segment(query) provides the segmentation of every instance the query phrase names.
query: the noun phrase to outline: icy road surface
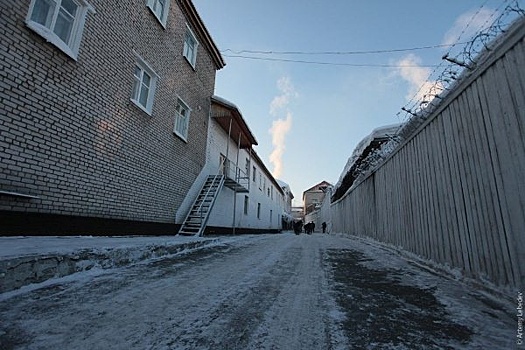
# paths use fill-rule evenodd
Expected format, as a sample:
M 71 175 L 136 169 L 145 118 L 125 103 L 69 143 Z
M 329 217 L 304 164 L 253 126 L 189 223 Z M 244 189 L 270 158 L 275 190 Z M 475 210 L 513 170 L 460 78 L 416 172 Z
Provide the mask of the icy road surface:
M 145 262 L 124 268 L 79 273 L 21 292 L 0 294 L 0 349 L 281 349 L 285 350 L 330 349 L 511 349 L 515 347 L 516 325 L 512 317 L 512 310 L 460 283 L 423 270 L 389 250 L 369 242 L 332 235 L 295 235 L 287 233 L 275 235 L 237 236 L 218 245 L 183 254 Z

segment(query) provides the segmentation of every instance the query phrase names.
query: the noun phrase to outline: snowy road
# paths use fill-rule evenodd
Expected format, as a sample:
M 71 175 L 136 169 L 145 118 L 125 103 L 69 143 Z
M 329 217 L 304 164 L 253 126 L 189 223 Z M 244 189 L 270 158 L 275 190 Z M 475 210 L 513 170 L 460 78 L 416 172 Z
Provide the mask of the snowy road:
M 511 312 L 489 298 L 473 291 L 458 282 L 424 271 L 382 247 L 338 236 L 281 234 L 277 235 L 240 236 L 216 246 L 201 249 L 185 254 L 145 262 L 124 268 L 82 273 L 58 280 L 27 292 L 0 297 L 0 349 L 306 349 L 511 349 L 515 343 L 515 327 Z

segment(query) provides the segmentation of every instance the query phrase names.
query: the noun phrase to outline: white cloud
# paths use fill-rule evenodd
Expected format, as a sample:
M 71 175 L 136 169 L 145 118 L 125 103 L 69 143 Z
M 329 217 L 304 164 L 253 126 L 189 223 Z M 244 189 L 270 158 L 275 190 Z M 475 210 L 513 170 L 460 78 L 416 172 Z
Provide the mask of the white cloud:
M 445 45 L 451 45 L 455 43 L 460 39 L 459 41 L 463 41 L 468 40 L 481 30 L 490 25 L 492 21 L 491 18 L 494 14 L 495 10 L 483 8 L 476 14 L 476 9 L 467 12 L 459 16 L 456 20 L 453 27 L 444 35 L 442 42 Z
M 292 125 L 292 114 L 288 108 L 291 99 L 297 97 L 298 95 L 289 77 L 281 77 L 277 82 L 277 86 L 281 94 L 275 97 L 270 104 L 270 111 L 271 115 L 278 117 L 281 111 L 285 111 L 287 117 L 278 119 L 273 121 L 272 126 L 269 131 L 272 136 L 273 151 L 270 155 L 270 163 L 272 163 L 274 168 L 272 172 L 273 176 L 277 178 L 281 176 L 283 168 L 282 158 L 285 150 L 285 146 L 286 136 L 291 129 Z
M 429 102 L 433 99 L 435 95 L 443 91 L 443 85 L 441 82 L 429 80 L 431 72 L 429 68 L 421 66 L 421 58 L 413 54 L 409 54 L 396 63 L 400 66 L 397 72 L 403 79 L 409 83 L 409 90 L 406 97 L 407 101 L 413 100 L 422 102 L 424 101 Z M 452 28 L 447 31 L 442 40 L 442 44 L 447 45 L 451 45 L 459 41 L 467 41 L 480 31 L 485 28 L 491 23 L 495 10 L 483 8 L 479 10 L 475 9 L 467 12 L 459 16 L 456 20 Z

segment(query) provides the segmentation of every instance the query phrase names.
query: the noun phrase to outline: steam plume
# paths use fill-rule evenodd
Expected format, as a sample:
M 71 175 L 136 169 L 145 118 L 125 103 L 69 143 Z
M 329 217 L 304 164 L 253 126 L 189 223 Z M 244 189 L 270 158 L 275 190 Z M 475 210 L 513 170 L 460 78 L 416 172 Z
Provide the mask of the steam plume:
M 277 178 L 281 176 L 283 168 L 283 163 L 282 159 L 285 149 L 286 134 L 291 130 L 292 124 L 292 114 L 288 108 L 291 99 L 298 96 L 289 77 L 282 77 L 277 81 L 277 86 L 281 93 L 273 99 L 270 105 L 270 114 L 277 117 L 284 109 L 286 117 L 284 118 L 279 118 L 273 121 L 272 126 L 269 131 L 272 136 L 273 151 L 270 155 L 270 161 L 273 165 L 272 175 Z

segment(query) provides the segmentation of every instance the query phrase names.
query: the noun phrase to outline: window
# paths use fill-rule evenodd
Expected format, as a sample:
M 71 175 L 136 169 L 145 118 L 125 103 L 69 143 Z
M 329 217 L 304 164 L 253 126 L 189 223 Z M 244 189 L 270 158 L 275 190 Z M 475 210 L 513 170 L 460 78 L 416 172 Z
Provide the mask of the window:
M 26 21 L 27 26 L 56 46 L 69 56 L 76 60 L 77 58 L 85 22 L 85 18 L 88 11 L 95 13 L 93 7 L 84 0 L 32 0 L 30 6 Z
M 189 27 L 187 27 L 186 30 L 184 42 L 183 55 L 188 61 L 195 70 L 198 44 L 197 40 L 195 36 Z
M 169 10 L 170 0 L 148 0 L 147 2 L 147 6 L 152 12 L 164 28 L 166 27 L 166 24 Z
M 256 182 L 256 168 L 254 165 L 252 169 L 253 171 L 252 176 L 253 182 Z
M 189 107 L 179 98 L 177 103 L 174 129 L 174 133 L 180 137 L 185 141 L 187 141 L 188 130 L 190 113 L 191 111 Z
M 250 173 L 250 169 L 251 163 L 249 158 L 246 158 L 245 169 L 246 173 L 246 177 L 248 178 L 249 181 Z
M 261 208 L 261 204 L 259 203 L 258 202 L 257 209 L 257 218 L 260 219 Z
M 244 215 L 248 215 L 249 198 L 250 197 L 246 196 L 244 198 Z
M 273 217 L 273 210 L 270 210 L 270 225 L 272 223 Z
M 135 66 L 133 90 L 131 100 L 140 108 L 150 115 L 152 112 L 153 103 L 158 77 L 151 67 L 137 55 L 138 60 Z

